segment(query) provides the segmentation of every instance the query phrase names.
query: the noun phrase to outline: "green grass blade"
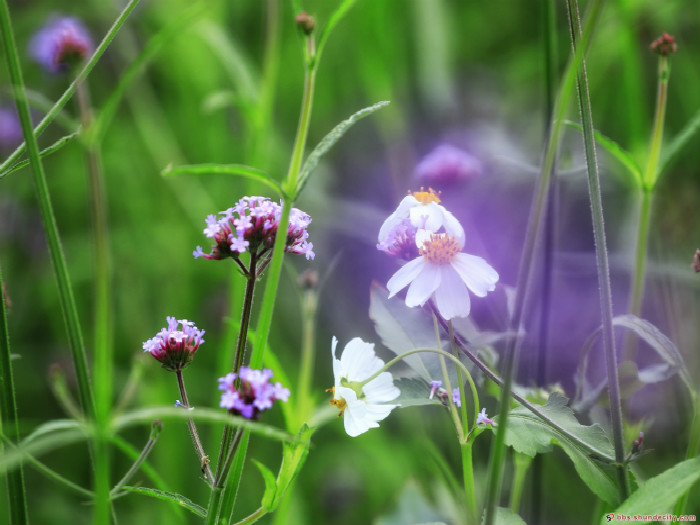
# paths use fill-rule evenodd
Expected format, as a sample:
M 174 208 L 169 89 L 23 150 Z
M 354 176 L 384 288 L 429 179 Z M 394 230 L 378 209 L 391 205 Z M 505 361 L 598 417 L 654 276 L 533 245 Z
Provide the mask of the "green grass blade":
M 658 175 L 662 174 L 675 160 L 682 150 L 697 133 L 700 128 L 700 108 L 685 126 L 673 139 L 665 149 L 662 154 L 658 169 Z
M 319 143 L 309 155 L 303 165 L 298 179 L 295 197 L 300 194 L 308 180 L 309 176 L 318 164 L 322 156 L 326 154 L 350 128 L 361 119 L 388 105 L 390 101 L 382 101 L 360 110 L 333 128 Z
M 177 507 L 184 508 L 201 518 L 206 517 L 206 510 L 201 506 L 196 504 L 187 498 L 177 493 L 149 488 L 125 486 L 122 490 L 174 503 Z
M 347 13 L 357 0 L 344 0 L 335 10 L 322 30 L 319 37 L 316 53 L 310 65 L 310 69 L 317 67 L 320 57 L 329 37 L 331 32 Z
M 76 132 L 61 138 L 40 152 L 40 156 L 42 159 L 56 152 L 79 135 L 80 133 Z M 7 175 L 29 165 L 31 161 L 27 160 L 23 160 L 13 165 L 8 167 L 6 171 L 0 173 L 0 180 Z
M 79 84 L 85 80 L 116 35 L 130 14 L 138 4 L 139 0 L 130 0 L 98 46 L 93 54 L 70 85 L 49 111 L 34 129 L 34 134 L 37 138 L 50 125 L 75 92 Z M 27 149 L 26 138 L 25 143 L 21 144 L 0 166 L 0 173 L 4 173 L 8 167 L 16 163 L 19 158 Z
M 0 433 L 6 426 L 15 441 L 19 441 L 20 436 L 12 366 L 9 333 L 7 322 L 6 307 L 4 292 L 4 282 L 0 269 Z M 7 474 L 7 486 L 10 515 L 10 521 L 20 525 L 28 523 L 28 517 L 23 472 L 21 467 Z M 2 452 L 2 442 L 0 442 L 0 455 Z
M 180 174 L 226 174 L 237 175 L 263 184 L 275 191 L 278 195 L 282 195 L 282 190 L 279 184 L 266 173 L 253 167 L 237 164 L 200 164 L 196 165 L 191 165 L 169 166 L 162 170 L 161 175 L 166 176 Z

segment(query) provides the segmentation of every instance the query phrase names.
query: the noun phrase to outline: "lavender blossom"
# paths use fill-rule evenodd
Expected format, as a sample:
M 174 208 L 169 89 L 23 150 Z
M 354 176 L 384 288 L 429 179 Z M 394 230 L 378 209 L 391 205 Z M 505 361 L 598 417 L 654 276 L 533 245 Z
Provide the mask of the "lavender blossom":
M 30 43 L 30 55 L 50 73 L 61 73 L 69 70 L 72 66 L 85 60 L 95 50 L 89 33 L 80 20 L 70 17 L 54 17 L 48 21 L 46 25 L 36 33 Z
M 269 369 L 259 370 L 241 367 L 238 374 L 230 373 L 219 379 L 219 390 L 223 390 L 220 403 L 220 408 L 226 408 L 232 415 L 239 415 L 249 419 L 257 419 L 261 412 L 272 407 L 274 401 L 279 400 L 286 402 L 291 392 L 278 382 L 272 384 L 270 380 L 273 374 Z
M 419 162 L 415 169 L 415 176 L 418 182 L 424 184 L 433 184 L 443 185 L 470 179 L 480 175 L 483 169 L 480 161 L 475 157 L 457 147 L 447 144 L 441 144 L 434 149 Z
M 156 359 L 162 363 L 162 367 L 171 371 L 178 371 L 184 369 L 191 362 L 201 343 L 205 342 L 202 337 L 206 331 L 197 329 L 194 323 L 185 319 L 178 320 L 171 316 L 167 317 L 168 327 L 163 329 L 154 337 L 143 343 L 144 352 L 150 352 Z M 182 324 L 181 330 L 177 327 Z

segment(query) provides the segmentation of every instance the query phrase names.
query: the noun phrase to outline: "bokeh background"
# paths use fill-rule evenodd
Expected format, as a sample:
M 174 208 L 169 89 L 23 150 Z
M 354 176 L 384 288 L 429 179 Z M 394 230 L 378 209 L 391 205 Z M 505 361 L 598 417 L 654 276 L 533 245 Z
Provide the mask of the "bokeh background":
M 464 222 L 468 252 L 482 255 L 500 272 L 502 285 L 492 299 L 474 303 L 473 318 L 489 331 L 506 329 L 503 304 L 507 288 L 514 285 L 547 119 L 542 2 L 452 2 L 444 0 L 359 0 L 331 36 L 320 66 L 308 144 L 316 144 L 333 126 L 357 110 L 384 99 L 392 104 L 356 125 L 323 160 L 296 206 L 313 216 L 310 232 L 317 258 L 287 257 L 270 342 L 291 378 L 298 368 L 301 327 L 297 274 L 310 267 L 321 275 L 315 377 L 318 405 L 328 403 L 325 389 L 333 385 L 329 345 L 333 334 L 343 343 L 356 336 L 380 343 L 368 316 L 370 283 L 386 283 L 397 263 L 375 249 L 378 226 L 408 191 L 427 185 L 442 191 L 443 203 Z M 97 112 L 135 56 L 158 34 L 171 33 L 128 89 L 106 135 L 103 151 L 109 207 L 115 293 L 115 389 L 119 393 L 132 373 L 140 374 L 131 406 L 170 405 L 178 395 L 175 379 L 142 351 L 141 344 L 163 327 L 166 314 L 194 320 L 208 335 L 187 375 L 190 400 L 195 405 L 218 405 L 217 378 L 227 371 L 216 355 L 225 341 L 233 267 L 227 263 L 192 259 L 194 246 L 207 244 L 202 232 L 206 215 L 231 207 L 243 194 L 265 194 L 265 189 L 226 175 L 160 175 L 167 164 L 238 163 L 254 165 L 282 180 L 290 157 L 302 93 L 303 57 L 290 1 L 208 1 L 198 11 L 189 0 L 141 1 L 87 81 Z M 377 429 L 353 440 L 344 434 L 341 421 L 333 421 L 314 434 L 312 449 L 286 508 L 286 523 L 335 524 L 388 523 L 450 518 L 439 473 L 440 458 L 459 479 L 460 453 L 446 414 L 437 406 L 397 410 Z M 654 105 L 657 60 L 648 47 L 664 31 L 674 35 L 680 51 L 672 59 L 665 137 L 675 136 L 700 107 L 700 10 L 690 1 L 621 0 L 607 4 L 598 23 L 587 57 L 594 125 L 645 163 Z M 28 168 L 0 179 L 0 261 L 11 301 L 10 324 L 19 409 L 24 434 L 46 421 L 64 416 L 48 385 L 50 369 L 61 366 L 71 383 L 72 368 L 57 292 Z M 678 345 L 696 379 L 698 375 L 698 318 L 700 279 L 689 267 L 699 242 L 700 149 L 695 138 L 661 179 L 653 205 L 647 287 L 643 313 Z M 571 127 L 562 142 L 554 232 L 553 308 L 546 348 L 549 360 L 546 376 L 573 396 L 573 376 L 583 343 L 600 323 L 594 254 L 580 134 Z M 83 151 L 77 140 L 44 161 L 87 342 L 91 331 L 91 264 L 89 212 Z M 80 17 L 99 42 L 124 2 L 23 0 L 9 3 L 36 122 L 72 79 L 46 73 L 25 52 L 32 36 L 53 13 Z M 689 419 L 682 392 L 674 379 L 641 389 L 628 403 L 631 421 L 642 421 L 652 453 L 642 458 L 639 468 L 651 477 L 683 458 Z M 626 312 L 639 199 L 622 167 L 603 150 L 599 152 L 616 315 Z M 556 451 L 544 457 L 546 500 L 539 518 L 543 524 L 589 522 L 595 500 L 563 453 Z M 205 506 L 208 494 L 184 424 L 168 423 L 149 461 L 170 488 Z M 37 523 L 88 523 L 91 511 L 81 498 L 27 468 L 31 518 Z M 195 523 L 198 519 L 163 502 L 132 495 L 115 502 L 120 523 Z M 43 460 L 83 486 L 90 484 L 88 453 L 84 444 L 61 448 Z M 0 147 L 4 158 L 18 143 L 6 67 L 0 68 Z M 263 481 L 251 465 L 244 473 L 237 516 L 257 509 Z M 460 168 L 435 172 L 424 158 L 444 143 L 460 149 Z M 563 70 L 570 49 L 564 2 L 556 2 L 558 71 Z M 521 355 L 519 381 L 533 385 L 538 344 L 534 336 Z M 275 469 L 281 445 L 257 438 L 248 453 Z M 44 147 L 73 129 L 77 109 L 70 102 L 65 109 L 66 127 L 57 121 L 39 140 Z M 484 434 L 475 447 L 477 481 L 484 483 L 491 436 Z M 305 0 L 302 5 L 322 27 L 337 2 Z M 203 429 L 205 448 L 215 455 L 221 428 L 214 426 Z M 148 439 L 147 427 L 127 431 L 122 437 L 138 447 Z M 273 102 L 268 119 L 255 121 L 255 109 L 262 96 Z M 534 330 L 541 315 L 534 300 L 527 325 Z M 131 462 L 115 451 L 114 472 L 128 468 Z M 265 62 L 275 73 L 266 87 L 259 84 Z M 529 524 L 534 507 L 525 493 L 522 514 Z M 278 24 L 271 55 L 266 55 L 271 24 Z M 282 424 L 278 408 L 266 416 L 266 423 Z M 164 30 L 191 10 L 177 31 Z M 482 401 L 492 412 L 497 402 L 487 396 Z

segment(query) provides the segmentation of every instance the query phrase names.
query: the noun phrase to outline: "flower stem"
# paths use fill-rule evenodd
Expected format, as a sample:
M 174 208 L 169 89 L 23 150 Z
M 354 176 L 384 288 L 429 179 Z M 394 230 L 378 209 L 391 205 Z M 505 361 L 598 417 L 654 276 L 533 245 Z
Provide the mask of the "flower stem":
M 208 482 L 210 486 L 214 484 L 214 478 L 208 461 L 208 457 L 205 453 L 195 424 L 193 418 L 188 418 L 187 423 L 194 446 Z M 187 411 L 190 407 L 184 382 L 182 370 L 177 370 L 176 373 L 178 385 L 182 399 L 182 403 Z
M 663 136 L 669 78 L 670 74 L 670 64 L 667 56 L 660 55 L 658 66 L 657 95 L 654 120 L 649 147 L 649 153 L 642 181 L 642 196 L 638 226 L 635 256 L 635 263 L 628 309 L 630 314 L 640 317 L 644 290 L 645 270 L 652 200 L 658 177 L 658 166 Z M 625 339 L 624 355 L 627 360 L 634 360 L 636 352 L 636 345 L 634 339 L 628 334 Z
M 257 278 L 257 254 L 251 253 L 250 263 L 248 271 L 239 331 L 236 348 L 236 352 L 233 365 L 233 373 L 238 373 L 242 364 L 244 356 L 254 296 L 255 285 Z
M 529 467 L 534 458 L 522 453 L 514 451 L 514 471 L 512 487 L 510 495 L 510 499 L 509 506 L 513 513 L 518 514 L 526 475 Z
M 444 356 L 442 351 L 440 351 L 439 356 L 444 383 L 448 393 L 447 398 L 447 405 L 458 435 L 458 441 L 461 445 L 465 440 L 465 435 L 458 411 L 452 395 L 453 389 L 449 377 Z M 440 348 L 441 344 L 438 319 L 436 315 L 433 316 L 437 347 Z M 456 357 L 455 360 L 459 361 Z
M 8 433 L 17 443 L 20 439 L 19 426 L 11 358 L 9 332 L 7 322 L 5 298 L 3 291 L 4 280 L 0 269 L 0 434 L 3 430 L 3 427 L 8 426 Z M 6 473 L 9 508 L 10 512 L 10 522 L 23 525 L 29 522 L 27 510 L 23 469 L 21 463 L 17 468 Z M 3 447 L 0 440 L 0 455 Z
M 95 477 L 95 515 L 105 517 L 109 516 L 110 484 L 110 460 L 107 431 L 112 405 L 112 299 L 110 291 L 111 270 L 107 203 L 100 147 L 93 139 L 94 133 L 93 119 L 88 88 L 86 82 L 80 82 L 76 89 L 76 98 L 82 127 L 89 194 L 89 206 L 91 217 L 91 245 L 93 253 L 94 286 L 93 293 L 93 324 L 94 370 L 96 421 L 97 427 L 96 438 Z
M 312 109 L 317 65 L 316 61 L 313 66 L 306 66 L 302 104 L 292 156 L 284 185 L 284 200 L 278 228 L 278 232 L 284 233 L 288 230 L 290 211 L 297 197 L 297 183 L 307 139 Z M 251 367 L 258 368 L 262 365 L 264 353 L 270 331 L 277 291 L 279 284 L 286 240 L 286 235 L 277 235 L 276 237 L 261 309 L 256 330 L 256 338 L 251 357 Z M 312 58 L 314 48 L 313 37 L 309 36 L 305 40 Z
M 302 302 L 302 334 L 301 361 L 298 379 L 298 390 L 297 394 L 299 401 L 297 407 L 297 420 L 296 425 L 299 429 L 303 423 L 310 417 L 312 410 L 312 401 L 310 393 L 314 365 L 315 351 L 316 315 L 318 304 L 318 295 L 315 289 L 309 289 L 304 291 Z
M 461 443 L 460 445 L 462 460 L 463 479 L 465 495 L 465 502 L 467 510 L 467 523 L 478 523 L 477 515 L 478 516 L 476 504 L 474 480 L 472 450 L 473 440 Z
M 534 257 L 549 192 L 549 181 L 553 170 L 554 162 L 561 136 L 563 118 L 573 91 L 578 67 L 583 59 L 583 53 L 602 6 L 602 0 L 593 0 L 590 4 L 589 18 L 584 28 L 582 39 L 583 44 L 575 51 L 568 64 L 562 79 L 561 86 L 552 111 L 552 122 L 547 139 L 538 182 L 525 236 L 518 272 L 516 291 L 510 325 L 516 331 L 520 330 L 526 300 L 529 290 Z M 522 341 L 522 337 L 507 342 L 504 354 L 504 380 L 500 400 L 499 423 L 492 446 L 486 501 L 485 525 L 493 525 L 495 517 L 496 509 L 500 495 L 505 457 L 505 438 L 514 371 L 517 357 Z
M 152 450 L 162 430 L 162 422 L 159 418 L 153 421 L 153 422 L 149 439 L 136 460 L 122 478 L 110 491 L 110 496 L 113 498 L 118 495 L 121 489 L 133 476 L 137 472 Z
M 585 63 L 582 59 L 578 75 L 578 96 L 583 128 L 584 142 L 587 163 L 589 194 L 591 205 L 600 296 L 600 304 L 603 328 L 603 343 L 605 354 L 612 428 L 619 488 L 621 501 L 625 500 L 629 494 L 629 482 L 624 461 L 625 455 L 622 414 L 617 359 L 612 320 L 612 298 L 607 249 L 606 244 L 600 183 L 597 164 L 593 124 Z M 571 37 L 574 50 L 581 45 L 580 38 L 581 32 L 577 0 L 568 0 L 568 7 Z

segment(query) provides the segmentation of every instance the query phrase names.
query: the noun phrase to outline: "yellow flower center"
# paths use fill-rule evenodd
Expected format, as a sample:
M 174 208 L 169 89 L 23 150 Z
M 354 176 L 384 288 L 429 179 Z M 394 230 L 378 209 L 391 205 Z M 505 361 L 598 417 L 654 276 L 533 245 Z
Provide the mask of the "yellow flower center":
M 330 401 L 330 406 L 336 406 L 340 411 L 337 417 L 341 417 L 347 405 L 346 399 L 335 399 L 335 388 L 333 387 L 326 390 L 326 392 L 332 392 L 333 397 Z
M 421 187 L 420 191 L 412 193 L 413 197 L 424 205 L 427 205 L 432 202 L 439 203 L 441 202 L 440 197 L 439 199 L 440 191 L 436 194 L 432 188 L 429 188 L 428 191 L 424 191 L 424 187 Z M 408 194 L 411 194 L 410 190 Z
M 441 234 L 431 234 L 430 239 L 425 241 L 419 250 L 419 254 L 424 256 L 425 260 L 430 263 L 441 264 L 447 264 L 453 261 L 457 254 L 460 252 L 461 248 L 455 237 L 443 233 Z

